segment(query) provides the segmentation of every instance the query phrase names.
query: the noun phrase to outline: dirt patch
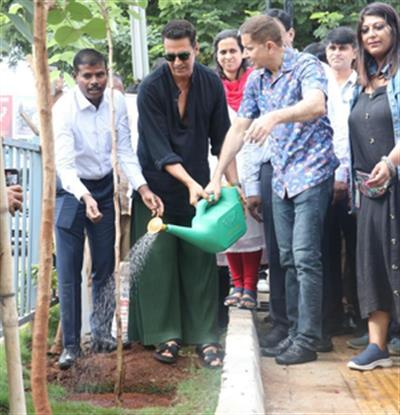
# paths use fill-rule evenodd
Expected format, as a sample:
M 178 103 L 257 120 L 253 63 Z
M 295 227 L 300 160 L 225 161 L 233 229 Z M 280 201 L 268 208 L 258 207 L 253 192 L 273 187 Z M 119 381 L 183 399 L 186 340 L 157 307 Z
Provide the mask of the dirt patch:
M 179 382 L 191 376 L 191 368 L 197 364 L 197 359 L 190 353 L 179 357 L 177 364 L 167 365 L 156 361 L 152 356 L 153 350 L 146 349 L 140 345 L 136 344 L 124 351 L 125 382 L 122 408 L 139 408 L 151 406 L 168 406 L 174 403 L 176 395 L 176 387 Z M 49 358 L 48 378 L 49 382 L 61 385 L 67 389 L 70 394 L 67 398 L 82 401 L 87 401 L 99 406 L 108 407 L 115 406 L 113 393 L 116 370 L 116 352 L 106 354 L 97 354 L 89 353 L 79 358 L 73 367 L 64 371 L 59 369 L 57 362 L 58 357 Z

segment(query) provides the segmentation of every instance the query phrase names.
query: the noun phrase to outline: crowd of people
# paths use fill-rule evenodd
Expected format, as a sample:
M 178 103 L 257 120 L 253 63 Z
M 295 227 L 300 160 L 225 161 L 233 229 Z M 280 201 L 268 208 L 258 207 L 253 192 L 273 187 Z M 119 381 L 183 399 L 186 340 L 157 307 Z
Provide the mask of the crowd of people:
M 233 290 L 222 299 L 223 304 L 252 310 L 257 307 L 257 283 L 263 250 L 267 253 L 270 291 L 269 302 L 271 329 L 260 340 L 262 356 L 274 357 L 277 364 L 288 365 L 316 361 L 318 353 L 332 350 L 332 336 L 353 330 L 367 320 L 368 334 L 349 345 L 366 347 L 347 364 L 350 369 L 366 370 L 393 365 L 387 345 L 388 339 L 400 348 L 400 23 L 397 11 L 385 3 L 371 3 L 361 10 L 356 31 L 344 26 L 331 30 L 323 43 L 324 57 L 297 51 L 293 45 L 295 35 L 292 20 L 283 10 L 273 9 L 245 21 L 239 29 L 224 30 L 214 38 L 215 68 L 208 68 L 196 61 L 199 50 L 194 26 L 186 20 L 173 20 L 163 28 L 164 61 L 141 82 L 137 98 L 138 122 L 138 150 L 132 148 L 127 106 L 123 94 L 114 89 L 115 116 L 119 169 L 133 190 L 131 232 L 132 245 L 147 232 L 147 223 L 153 215 L 162 216 L 165 223 L 190 226 L 198 199 L 219 198 L 223 180 L 239 188 L 246 203 L 247 233 L 225 253 Z M 59 98 L 53 108 L 57 178 L 55 227 L 59 294 L 64 347 L 58 363 L 63 370 L 72 366 L 80 354 L 81 312 L 81 273 L 85 234 L 89 241 L 92 260 L 93 311 L 91 317 L 92 348 L 97 352 L 115 351 L 116 342 L 110 333 L 114 306 L 112 297 L 104 308 L 104 298 L 113 279 L 115 228 L 109 94 L 106 58 L 93 49 L 80 50 L 73 62 L 76 86 Z M 218 316 L 220 283 L 216 257 L 168 233 L 159 234 L 131 294 L 128 339 L 155 347 L 154 358 L 165 364 L 177 362 L 181 345 L 193 345 L 205 367 L 216 368 L 223 364 L 223 350 L 219 342 Z M 9 189 L 10 210 L 20 207 L 19 189 Z M 219 158 L 210 181 L 209 152 Z

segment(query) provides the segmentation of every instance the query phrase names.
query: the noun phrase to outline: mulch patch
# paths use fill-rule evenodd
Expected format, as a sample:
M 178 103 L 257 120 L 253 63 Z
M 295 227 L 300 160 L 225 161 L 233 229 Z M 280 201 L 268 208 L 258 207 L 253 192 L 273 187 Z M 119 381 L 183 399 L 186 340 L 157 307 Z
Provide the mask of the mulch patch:
M 125 377 L 121 407 L 128 408 L 139 408 L 153 406 L 169 406 L 175 403 L 176 397 L 176 387 L 178 383 L 192 376 L 190 369 L 197 363 L 197 359 L 192 355 L 180 356 L 176 364 L 163 364 L 155 360 L 152 356 L 154 351 L 145 348 L 138 344 L 134 344 L 128 349 L 124 351 L 124 359 Z M 116 373 L 116 352 L 95 354 L 86 352 L 69 370 L 60 370 L 58 366 L 58 356 L 49 357 L 48 382 L 62 385 L 69 393 L 68 399 L 90 402 L 103 407 L 110 407 L 115 406 L 115 400 L 113 392 Z

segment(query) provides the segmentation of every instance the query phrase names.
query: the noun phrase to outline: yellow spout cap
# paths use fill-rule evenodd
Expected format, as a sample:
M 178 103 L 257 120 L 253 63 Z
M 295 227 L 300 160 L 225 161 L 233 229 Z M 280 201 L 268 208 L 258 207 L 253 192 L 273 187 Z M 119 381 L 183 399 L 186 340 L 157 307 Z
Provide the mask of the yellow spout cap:
M 147 229 L 149 233 L 154 234 L 163 231 L 167 229 L 167 225 L 165 225 L 160 217 L 154 217 L 148 222 Z

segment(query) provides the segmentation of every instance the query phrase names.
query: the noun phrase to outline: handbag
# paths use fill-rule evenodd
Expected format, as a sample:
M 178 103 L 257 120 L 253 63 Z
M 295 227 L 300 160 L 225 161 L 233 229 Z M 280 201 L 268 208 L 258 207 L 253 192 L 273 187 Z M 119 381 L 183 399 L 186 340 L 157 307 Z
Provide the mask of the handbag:
M 365 196 L 372 199 L 378 198 L 383 196 L 387 191 L 391 183 L 391 179 L 388 179 L 383 185 L 375 187 L 368 186 L 368 181 L 370 178 L 370 174 L 357 170 L 356 169 L 355 176 L 355 181 L 357 190 Z

